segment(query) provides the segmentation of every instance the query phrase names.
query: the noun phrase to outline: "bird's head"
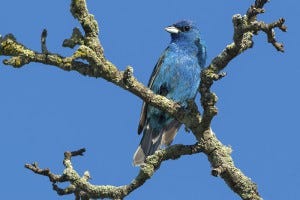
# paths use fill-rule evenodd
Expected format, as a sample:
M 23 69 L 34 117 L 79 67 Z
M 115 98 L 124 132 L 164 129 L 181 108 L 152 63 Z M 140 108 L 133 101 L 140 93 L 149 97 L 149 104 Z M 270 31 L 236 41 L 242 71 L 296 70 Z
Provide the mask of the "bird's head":
M 165 28 L 165 30 L 171 34 L 171 37 L 173 41 L 178 40 L 189 41 L 193 42 L 200 39 L 200 33 L 199 29 L 194 23 L 190 21 L 184 20 L 185 21 L 180 21 L 172 25 Z

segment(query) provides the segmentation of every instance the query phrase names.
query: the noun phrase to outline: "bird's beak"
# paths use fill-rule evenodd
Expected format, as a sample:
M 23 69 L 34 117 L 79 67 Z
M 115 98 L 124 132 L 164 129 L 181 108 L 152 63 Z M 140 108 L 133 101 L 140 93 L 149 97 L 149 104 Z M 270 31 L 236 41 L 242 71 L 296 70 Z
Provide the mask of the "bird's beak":
M 174 26 L 169 26 L 165 28 L 166 31 L 173 34 L 177 34 L 181 31 L 179 29 Z

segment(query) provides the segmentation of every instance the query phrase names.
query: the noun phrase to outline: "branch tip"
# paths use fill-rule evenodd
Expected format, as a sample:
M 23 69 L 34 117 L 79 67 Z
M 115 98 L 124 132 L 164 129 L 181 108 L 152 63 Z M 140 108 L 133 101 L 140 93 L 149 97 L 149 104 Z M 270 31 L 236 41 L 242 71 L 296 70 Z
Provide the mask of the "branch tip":
M 124 72 L 123 75 L 123 83 L 128 87 L 132 87 L 133 85 L 133 68 L 131 66 L 127 66 L 127 67 Z
M 87 149 L 83 148 L 81 149 L 80 149 L 76 151 L 72 151 L 71 154 L 73 156 L 83 156 L 83 153 L 87 151 L 85 150 Z
M 228 74 L 226 72 L 222 72 L 218 74 L 213 74 L 212 79 L 215 81 L 221 80 L 223 78 Z
M 46 29 L 43 29 L 41 36 L 41 49 L 43 54 L 48 54 L 49 52 L 46 45 L 47 34 L 48 36 L 47 31 Z
M 69 39 L 65 39 L 63 42 L 62 46 L 64 47 L 68 47 L 73 49 L 76 45 L 83 45 L 84 43 L 84 37 L 79 29 L 80 28 L 75 27 L 74 29 L 73 27 L 73 31 L 71 37 Z
M 89 171 L 85 171 L 83 177 L 86 181 L 88 181 L 92 179 Z

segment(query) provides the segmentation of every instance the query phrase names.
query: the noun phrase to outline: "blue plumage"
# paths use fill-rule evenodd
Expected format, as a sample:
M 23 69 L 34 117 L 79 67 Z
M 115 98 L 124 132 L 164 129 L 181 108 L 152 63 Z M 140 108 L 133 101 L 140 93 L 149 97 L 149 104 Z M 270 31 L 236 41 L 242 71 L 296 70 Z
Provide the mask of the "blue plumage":
M 200 73 L 205 64 L 206 58 L 206 48 L 201 41 L 199 28 L 189 21 L 181 21 L 171 26 L 167 27 L 165 30 L 171 33 L 171 42 L 165 50 L 158 61 L 153 71 L 150 79 L 148 85 L 154 93 L 159 94 L 179 103 L 186 108 L 188 100 L 195 99 L 200 82 Z M 139 146 L 134 155 L 134 165 L 139 165 L 143 163 L 146 156 L 151 155 L 160 147 L 166 145 L 170 145 L 181 125 L 178 121 L 167 114 L 152 106 L 144 103 L 142 109 L 138 131 L 139 135 L 143 130 L 143 136 Z

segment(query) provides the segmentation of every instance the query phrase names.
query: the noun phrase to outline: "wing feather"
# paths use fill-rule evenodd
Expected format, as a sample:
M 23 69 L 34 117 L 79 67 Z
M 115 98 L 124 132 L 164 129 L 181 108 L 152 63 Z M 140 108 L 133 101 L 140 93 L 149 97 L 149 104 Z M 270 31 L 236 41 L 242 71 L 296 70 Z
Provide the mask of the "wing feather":
M 156 77 L 161 67 L 162 63 L 163 63 L 167 52 L 168 52 L 168 48 L 166 48 L 163 55 L 160 57 L 151 75 L 150 79 L 148 83 L 148 87 L 151 88 Z M 148 107 L 146 103 L 144 101 L 142 107 L 141 111 L 139 123 L 138 128 L 138 134 L 140 134 L 143 130 L 145 125 L 147 113 L 147 107 Z

